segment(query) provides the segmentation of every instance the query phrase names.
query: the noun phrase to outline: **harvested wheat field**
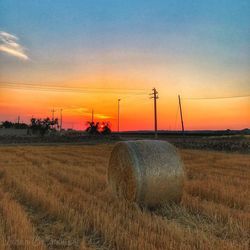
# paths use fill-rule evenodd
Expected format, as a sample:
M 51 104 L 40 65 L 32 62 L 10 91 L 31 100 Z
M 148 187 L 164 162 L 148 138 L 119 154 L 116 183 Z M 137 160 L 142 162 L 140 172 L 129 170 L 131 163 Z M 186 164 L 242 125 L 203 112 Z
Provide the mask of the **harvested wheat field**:
M 184 189 L 184 194 L 180 205 L 172 205 L 156 211 L 143 211 L 134 204 L 129 204 L 124 201 L 113 197 L 106 183 L 106 173 L 109 157 L 113 144 L 91 146 L 83 145 L 31 146 L 0 146 L 0 249 L 126 249 L 249 249 L 250 215 L 250 155 L 192 150 L 181 150 L 181 155 L 186 166 L 187 178 Z

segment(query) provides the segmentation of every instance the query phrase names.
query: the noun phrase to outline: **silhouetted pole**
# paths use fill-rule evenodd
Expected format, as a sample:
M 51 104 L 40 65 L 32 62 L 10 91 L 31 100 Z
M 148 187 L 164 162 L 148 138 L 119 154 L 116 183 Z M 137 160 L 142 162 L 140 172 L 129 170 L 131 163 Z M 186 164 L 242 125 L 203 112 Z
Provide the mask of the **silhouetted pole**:
M 182 131 L 183 135 L 184 133 L 184 124 L 182 110 L 181 102 L 181 98 L 179 94 L 178 96 L 179 103 L 180 115 L 181 119 Z
M 55 111 L 54 108 L 51 110 L 52 114 L 52 120 L 54 123 L 54 115 Z M 54 129 L 54 124 L 52 126 Z
M 62 109 L 60 109 L 60 132 L 62 129 Z
M 94 120 L 94 110 L 92 108 L 92 120 L 91 120 L 93 124 Z
M 153 95 L 150 97 L 154 99 L 154 121 L 155 135 L 156 140 L 158 136 L 157 131 L 157 100 L 159 97 L 158 98 L 158 93 L 154 87 L 152 90 L 153 92 L 149 95 Z
M 17 121 L 19 125 L 20 122 L 20 117 L 19 115 Z
M 117 128 L 118 133 L 119 131 L 119 124 L 120 120 L 119 122 L 120 110 L 120 99 L 118 99 L 118 116 L 117 123 L 118 121 Z
M 51 110 L 52 114 L 52 122 L 54 119 L 54 115 L 55 111 L 54 108 Z

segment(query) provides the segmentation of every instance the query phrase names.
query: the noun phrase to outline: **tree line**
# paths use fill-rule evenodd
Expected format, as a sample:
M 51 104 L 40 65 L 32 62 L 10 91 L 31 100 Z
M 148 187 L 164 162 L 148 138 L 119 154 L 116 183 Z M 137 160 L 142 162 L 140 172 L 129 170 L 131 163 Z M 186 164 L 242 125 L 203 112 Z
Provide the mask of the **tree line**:
M 51 119 L 47 117 L 43 119 L 39 118 L 31 118 L 30 123 L 31 124 L 21 123 L 16 123 L 8 121 L 4 121 L 0 124 L 0 128 L 9 129 L 9 128 L 18 129 L 27 129 L 28 133 L 31 134 L 38 134 L 42 136 L 43 136 L 50 131 L 52 132 L 57 130 L 60 128 L 58 119 Z M 91 135 L 107 135 L 111 134 L 111 127 L 110 122 L 101 122 L 103 123 L 97 122 L 87 122 L 86 125 L 87 125 L 86 132 L 87 132 Z

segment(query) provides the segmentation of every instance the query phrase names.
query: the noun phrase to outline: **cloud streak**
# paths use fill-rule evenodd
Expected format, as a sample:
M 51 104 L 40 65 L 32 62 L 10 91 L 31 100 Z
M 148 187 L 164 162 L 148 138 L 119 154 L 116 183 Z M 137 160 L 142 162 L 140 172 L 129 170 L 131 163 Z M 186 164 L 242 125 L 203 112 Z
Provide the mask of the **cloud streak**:
M 19 38 L 16 36 L 12 34 L 2 31 L 0 31 L 0 51 L 4 52 L 8 54 L 16 57 L 23 60 L 29 60 L 29 58 L 25 51 L 25 48 L 20 44 L 19 43 Z
M 89 112 L 87 108 L 80 107 L 74 106 L 72 106 L 68 108 L 63 108 L 63 110 L 71 114 L 78 115 L 84 115 L 90 117 L 92 116 L 92 112 Z M 102 120 L 108 119 L 112 119 L 113 117 L 109 115 L 101 113 L 94 113 L 94 117 Z

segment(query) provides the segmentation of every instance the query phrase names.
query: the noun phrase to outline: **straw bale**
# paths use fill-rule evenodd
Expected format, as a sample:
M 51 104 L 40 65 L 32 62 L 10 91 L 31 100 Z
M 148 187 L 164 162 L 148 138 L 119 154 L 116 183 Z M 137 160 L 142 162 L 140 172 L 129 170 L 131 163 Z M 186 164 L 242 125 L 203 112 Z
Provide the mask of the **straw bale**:
M 185 176 L 184 167 L 180 157 L 175 147 L 168 142 L 157 140 L 139 140 L 135 141 L 130 141 L 120 142 L 115 145 L 110 157 L 107 175 L 108 175 L 108 183 L 113 191 L 118 197 L 122 197 L 131 202 L 136 202 L 142 206 L 151 207 L 156 207 L 171 202 L 180 202 L 182 196 L 183 186 Z

